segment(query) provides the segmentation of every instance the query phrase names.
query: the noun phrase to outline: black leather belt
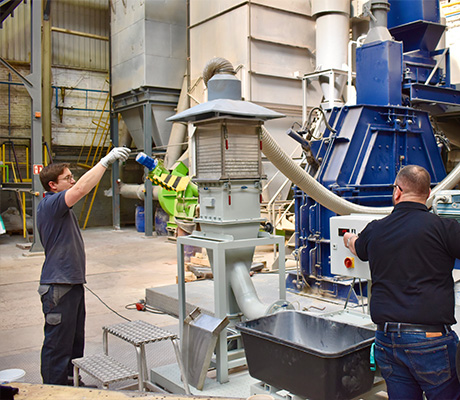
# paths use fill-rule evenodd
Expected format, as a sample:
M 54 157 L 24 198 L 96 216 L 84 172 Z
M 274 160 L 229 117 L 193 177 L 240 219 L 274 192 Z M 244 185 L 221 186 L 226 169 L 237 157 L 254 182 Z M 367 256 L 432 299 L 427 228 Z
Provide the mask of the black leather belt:
M 451 325 L 428 325 L 416 324 L 404 323 L 388 322 L 383 324 L 377 324 L 377 330 L 385 332 L 440 332 L 447 333 L 451 331 Z

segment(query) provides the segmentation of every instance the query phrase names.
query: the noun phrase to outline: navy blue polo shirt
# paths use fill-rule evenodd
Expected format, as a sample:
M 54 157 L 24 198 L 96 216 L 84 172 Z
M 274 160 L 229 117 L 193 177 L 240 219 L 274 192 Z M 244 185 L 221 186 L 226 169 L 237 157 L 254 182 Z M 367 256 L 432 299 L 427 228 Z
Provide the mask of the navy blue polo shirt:
M 395 206 L 393 212 L 383 219 L 372 221 L 360 234 L 355 243 L 356 253 L 362 261 L 369 261 L 372 283 L 370 311 L 372 319 L 375 323 L 398 322 L 433 325 L 444 324 L 455 324 L 454 310 L 455 302 L 452 272 L 456 258 L 460 258 L 460 225 L 456 220 L 439 217 L 429 212 L 425 205 L 414 202 L 401 202 Z
M 37 207 L 37 226 L 41 241 L 45 251 L 45 260 L 43 266 L 40 280 L 40 284 L 81 284 L 86 282 L 85 278 L 86 266 L 84 244 L 75 214 L 65 203 L 65 191 L 57 193 L 47 192 Z

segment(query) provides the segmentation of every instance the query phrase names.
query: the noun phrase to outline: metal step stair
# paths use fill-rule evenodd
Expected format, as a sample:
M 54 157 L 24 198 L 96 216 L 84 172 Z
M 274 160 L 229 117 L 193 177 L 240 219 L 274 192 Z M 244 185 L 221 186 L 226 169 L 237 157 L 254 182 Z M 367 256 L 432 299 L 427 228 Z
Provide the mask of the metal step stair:
M 107 389 L 109 384 L 130 379 L 138 379 L 139 373 L 123 365 L 108 355 L 91 355 L 81 358 L 72 360 L 74 367 L 74 385 L 79 387 L 79 370 L 83 371 L 102 383 L 103 387 Z
M 92 355 L 77 359 L 72 360 L 74 367 L 74 385 L 78 386 L 78 379 L 80 369 L 101 382 L 106 389 L 110 383 L 134 378 L 138 379 L 139 390 L 143 391 L 146 387 L 152 390 L 158 390 L 158 387 L 148 380 L 148 376 L 145 345 L 161 341 L 170 340 L 173 346 L 178 364 L 180 368 L 183 381 L 186 393 L 190 393 L 183 366 L 180 351 L 177 342 L 178 338 L 176 334 L 167 331 L 144 321 L 131 321 L 108 326 L 103 326 L 103 355 Z M 134 346 L 136 352 L 138 371 L 134 371 L 108 356 L 108 335 L 110 334 Z

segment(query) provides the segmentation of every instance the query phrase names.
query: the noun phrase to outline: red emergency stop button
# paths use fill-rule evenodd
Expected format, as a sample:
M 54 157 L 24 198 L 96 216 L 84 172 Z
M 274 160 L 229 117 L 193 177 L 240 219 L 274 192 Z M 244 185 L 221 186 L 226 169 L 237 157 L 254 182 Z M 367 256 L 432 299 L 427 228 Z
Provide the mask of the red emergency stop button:
M 351 269 L 349 268 L 354 268 L 354 258 L 352 257 L 346 257 L 344 261 L 344 264 L 346 268 Z

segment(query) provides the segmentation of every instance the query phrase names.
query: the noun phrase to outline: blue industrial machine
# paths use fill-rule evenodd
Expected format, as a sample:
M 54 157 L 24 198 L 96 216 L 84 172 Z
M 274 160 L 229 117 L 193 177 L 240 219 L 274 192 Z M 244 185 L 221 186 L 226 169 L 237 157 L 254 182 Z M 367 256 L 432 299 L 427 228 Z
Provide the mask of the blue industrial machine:
M 446 26 L 440 24 L 440 10 L 438 1 L 411 1 L 411 6 L 407 8 L 407 1 L 379 1 L 373 0 L 369 11 L 371 19 L 371 29 L 364 44 L 356 50 L 356 77 L 357 105 L 337 107 L 324 110 L 324 120 L 320 127 L 321 135 L 312 135 L 309 125 L 297 133 L 297 140 L 304 143 L 304 150 L 309 147 L 306 171 L 329 190 L 351 202 L 372 207 L 392 206 L 392 185 L 400 168 L 409 164 L 421 165 L 429 171 L 433 186 L 446 177 L 446 171 L 442 155 L 445 150 L 443 143 L 434 132 L 430 119 L 430 114 L 436 114 L 446 106 L 460 105 L 460 92 L 450 86 L 449 49 L 435 50 Z M 295 245 L 301 272 L 288 275 L 287 286 L 298 290 L 313 288 L 319 293 L 346 298 L 350 286 L 341 285 L 340 280 L 331 273 L 329 219 L 336 214 L 318 203 L 300 189 L 295 186 Z M 379 26 L 376 16 L 383 13 L 385 26 Z M 356 303 L 358 298 L 353 294 L 349 300 Z

